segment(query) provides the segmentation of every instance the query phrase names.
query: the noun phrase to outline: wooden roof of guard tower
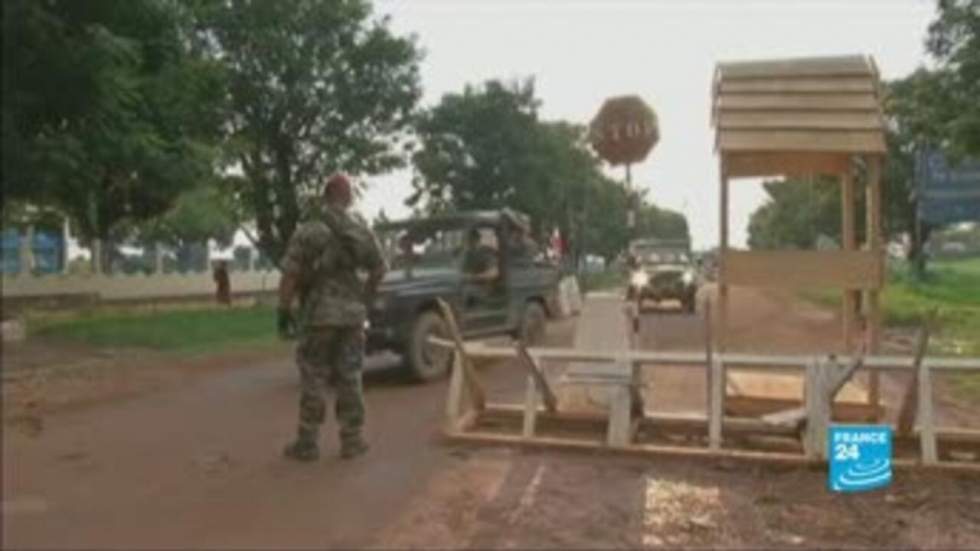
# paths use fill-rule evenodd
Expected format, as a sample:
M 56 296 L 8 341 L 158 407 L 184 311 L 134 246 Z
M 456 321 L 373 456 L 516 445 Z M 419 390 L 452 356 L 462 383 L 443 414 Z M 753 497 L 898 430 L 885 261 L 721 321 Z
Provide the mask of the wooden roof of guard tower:
M 880 330 L 878 292 L 883 283 L 884 262 L 880 234 L 880 171 L 886 147 L 878 69 L 872 58 L 860 55 L 730 62 L 716 65 L 712 94 L 712 124 L 716 131 L 715 150 L 719 154 L 721 204 L 719 286 L 720 325 L 719 344 L 724 349 L 728 320 L 728 286 L 803 288 L 810 287 L 836 288 L 843 291 L 843 350 L 859 349 L 858 337 L 862 337 L 868 353 L 877 352 Z M 801 251 L 733 251 L 728 247 L 728 188 L 730 178 L 785 176 L 805 180 L 816 174 L 839 176 L 842 189 L 841 250 Z M 867 169 L 867 228 L 871 228 L 865 248 L 858 249 L 855 237 L 854 161 L 861 157 Z M 868 398 L 878 405 L 877 380 L 872 380 Z M 866 298 L 858 312 L 860 293 Z
M 716 150 L 721 156 L 729 177 L 766 176 L 783 174 L 800 175 L 815 173 L 841 174 L 847 168 L 842 164 L 850 155 L 885 154 L 884 125 L 880 103 L 879 76 L 874 61 L 863 56 L 721 63 L 715 69 L 712 109 L 712 123 L 716 130 Z

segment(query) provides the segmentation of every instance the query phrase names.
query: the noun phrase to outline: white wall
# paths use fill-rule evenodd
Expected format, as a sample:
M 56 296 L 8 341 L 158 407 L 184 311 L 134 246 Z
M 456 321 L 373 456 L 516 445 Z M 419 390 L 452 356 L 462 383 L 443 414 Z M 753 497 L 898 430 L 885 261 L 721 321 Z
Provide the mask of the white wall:
M 214 295 L 216 286 L 210 272 L 188 274 L 119 275 L 57 274 L 40 276 L 26 275 L 2 276 L 2 297 L 7 298 L 46 297 L 69 295 L 82 295 L 97 296 L 103 301 L 190 297 Z M 232 293 L 252 293 L 276 290 L 279 280 L 279 271 L 264 271 L 230 272 Z

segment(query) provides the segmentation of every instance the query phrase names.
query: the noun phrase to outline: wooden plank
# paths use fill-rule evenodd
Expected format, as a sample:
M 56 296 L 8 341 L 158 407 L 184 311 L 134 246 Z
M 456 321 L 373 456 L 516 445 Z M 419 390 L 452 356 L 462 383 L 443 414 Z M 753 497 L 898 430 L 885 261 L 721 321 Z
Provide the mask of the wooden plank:
M 641 428 L 669 434 L 702 435 L 707 434 L 708 418 L 703 414 L 695 413 L 651 412 L 644 418 L 639 420 Z M 796 428 L 772 423 L 769 419 L 725 416 L 723 420 L 724 432 L 740 436 L 752 435 L 765 436 L 798 436 Z M 591 425 L 598 431 L 605 431 L 609 419 L 604 413 L 581 411 L 565 411 L 551 414 L 539 406 L 536 417 L 538 425 L 544 424 L 573 426 L 578 425 Z M 980 430 L 975 430 L 951 427 L 937 427 L 935 431 L 937 442 L 942 445 L 960 445 L 980 446 Z M 523 421 L 525 409 L 523 404 L 489 403 L 484 411 L 478 415 L 483 419 L 501 420 L 505 422 L 519 423 Z M 915 431 L 909 435 L 895 435 L 896 442 L 918 443 L 919 432 Z M 782 410 L 782 416 L 790 420 L 800 408 Z
M 466 391 L 464 380 L 465 376 L 462 366 L 462 357 L 457 350 L 453 355 L 453 365 L 448 394 L 446 414 L 446 429 L 449 433 L 455 431 L 459 420 L 464 413 L 468 410 L 470 405 Z
M 881 108 L 874 95 L 867 93 L 845 94 L 770 94 L 748 93 L 722 93 L 717 96 L 713 105 L 718 121 L 725 112 L 742 110 L 759 111 L 800 111 L 827 112 L 856 112 L 879 113 Z
M 960 428 L 956 427 L 936 427 L 934 432 L 938 440 L 953 443 L 966 443 L 980 445 L 980 430 Z
M 802 177 L 814 174 L 836 175 L 846 171 L 849 165 L 848 155 L 839 153 L 799 152 L 772 152 L 768 153 L 726 153 L 725 157 L 727 166 L 731 177 L 740 178 L 782 175 L 792 177 Z
M 528 352 L 540 360 L 604 362 L 612 363 L 625 357 L 627 361 L 649 366 L 670 366 L 704 370 L 704 351 L 630 351 L 625 354 L 619 351 L 542 347 L 530 347 Z M 813 355 L 773 354 L 769 355 L 716 352 L 729 367 L 750 368 L 778 371 L 801 369 L 812 359 Z M 980 358 L 944 357 L 927 357 L 922 362 L 933 370 L 970 373 L 980 371 Z M 864 368 L 870 370 L 907 371 L 914 370 L 913 357 L 880 355 L 864 357 Z M 512 347 L 491 346 L 484 343 L 475 342 L 464 345 L 469 357 L 484 359 L 513 359 L 517 357 L 516 352 Z M 429 339 L 431 343 L 448 348 L 454 348 L 452 341 L 434 337 Z M 853 359 L 848 355 L 837 355 L 838 361 L 849 361 Z
M 831 375 L 826 392 L 828 402 L 832 403 L 836 398 L 839 392 L 850 382 L 854 375 L 863 365 L 863 356 L 858 356 L 851 361 L 849 365 L 843 366 L 835 365 L 834 371 Z
M 724 407 L 725 369 L 724 365 L 720 359 L 716 358 L 710 364 L 711 377 L 710 400 L 710 406 L 708 410 L 709 436 L 709 448 L 713 450 L 717 450 L 721 448 L 722 440 L 722 421 L 724 414 Z
M 884 126 L 880 114 L 873 111 L 849 111 L 835 112 L 751 110 L 739 111 L 726 110 L 719 113 L 717 127 L 724 130 L 755 129 L 786 130 L 881 130 Z
M 536 389 L 540 392 L 545 405 L 549 412 L 553 412 L 557 411 L 557 398 L 548 383 L 534 359 L 529 353 L 526 346 L 523 342 L 518 341 L 515 346 L 517 353 L 518 361 L 528 372 L 530 377 L 534 380 Z
M 727 395 L 725 401 L 725 416 L 760 418 L 768 415 L 798 407 L 803 403 L 801 399 L 772 398 L 756 396 L 745 396 Z M 881 412 L 881 407 L 877 409 L 863 401 L 859 402 L 837 400 L 832 406 L 832 420 L 839 422 L 872 422 Z
M 769 425 L 792 427 L 797 430 L 802 427 L 803 423 L 806 419 L 806 409 L 803 407 L 794 407 L 794 408 L 783 410 L 777 412 L 764 415 L 759 419 Z
M 717 150 L 722 153 L 737 152 L 762 152 L 785 151 L 801 152 L 876 153 L 884 152 L 886 147 L 883 132 L 863 130 L 734 130 L 720 129 L 717 133 Z
M 441 299 L 437 299 L 437 303 L 446 322 L 457 352 L 460 357 L 461 372 L 464 374 L 464 378 L 474 407 L 478 410 L 482 410 L 485 406 L 486 401 L 484 388 L 478 376 L 467 355 L 465 346 L 453 312 L 447 303 Z
M 829 77 L 750 78 L 740 79 L 732 78 L 726 78 L 719 83 L 718 87 L 719 93 L 763 93 L 778 94 L 811 93 L 877 93 L 873 80 L 867 76 Z
M 866 223 L 867 247 L 876 257 L 881 264 L 879 271 L 883 278 L 886 272 L 884 264 L 885 256 L 882 251 L 881 222 L 881 171 L 882 157 L 876 155 L 867 159 L 869 169 L 866 190 Z M 880 293 L 874 289 L 866 290 L 866 312 L 867 352 L 872 355 L 878 354 L 880 350 L 881 332 L 881 324 Z M 876 406 L 881 402 L 880 377 L 879 371 L 872 371 L 869 376 L 869 402 Z
M 480 415 L 480 412 L 472 408 L 458 419 L 453 430 L 447 433 L 451 435 L 462 434 L 471 429 L 476 423 Z
M 855 218 L 855 196 L 854 183 L 851 172 L 848 170 L 841 174 L 840 180 L 841 192 L 841 249 L 845 251 L 853 251 L 856 247 Z M 853 352 L 856 318 L 856 309 L 857 303 L 855 293 L 849 288 L 845 288 L 843 292 L 842 309 L 842 333 L 845 351 Z
M 452 436 L 453 440 L 489 445 L 511 445 L 538 448 L 552 448 L 595 452 L 606 451 L 637 456 L 694 457 L 760 461 L 798 465 L 814 463 L 799 454 L 774 452 L 758 452 L 742 450 L 724 450 L 713 451 L 703 448 L 662 445 L 638 444 L 622 447 L 607 446 L 600 442 L 554 437 L 537 437 L 526 440 L 517 436 L 470 432 Z
M 803 77 L 838 76 L 860 76 L 870 79 L 875 74 L 869 58 L 859 55 L 844 56 L 810 57 L 767 60 L 750 60 L 718 63 L 716 67 L 717 74 L 722 83 L 728 79 L 787 77 L 799 76 Z
M 804 379 L 798 371 L 793 373 L 776 372 L 770 369 L 763 370 L 752 367 L 728 368 L 728 378 L 731 384 L 727 387 L 732 396 L 754 397 L 801 401 L 804 395 Z M 866 392 L 862 386 L 855 382 L 848 382 L 839 391 L 839 401 L 846 402 L 861 403 L 866 402 Z M 836 361 L 846 361 L 848 365 L 854 365 L 854 361 L 860 361 L 863 367 L 863 360 L 859 357 Z
M 931 374 L 927 365 L 923 361 L 918 368 L 918 414 L 922 462 L 926 464 L 934 464 L 938 462 L 934 418 Z
M 641 390 L 643 385 L 642 376 L 642 370 L 639 364 L 625 359 L 623 361 L 629 366 L 630 376 L 631 408 L 631 416 L 636 417 L 642 417 L 645 409 L 644 397 Z M 628 349 L 632 351 L 637 349 L 638 343 L 640 326 L 639 321 L 639 311 L 632 302 L 623 307 L 624 320 L 628 337 Z
M 880 278 L 877 270 L 881 267 L 873 253 L 866 251 L 724 251 L 721 256 L 726 267 L 726 284 L 738 286 L 796 288 L 821 287 L 845 289 L 875 288 Z
M 632 403 L 630 390 L 628 386 L 620 385 L 610 390 L 610 396 L 611 400 L 610 407 L 608 428 L 606 441 L 608 445 L 622 447 L 630 444 L 630 431 Z
M 537 382 L 533 376 L 528 375 L 527 379 L 526 388 L 524 410 L 522 434 L 526 438 L 534 437 L 538 407 L 538 393 L 535 387 Z
M 719 326 L 717 334 L 717 346 L 720 351 L 724 351 L 729 317 L 728 284 L 729 286 L 728 264 L 725 258 L 729 248 L 729 180 L 727 163 L 723 157 L 721 164 L 719 184 L 720 190 L 719 214 L 720 218 L 719 226 L 720 230 L 718 264 L 718 289 L 719 311 Z
M 471 432 L 453 436 L 451 440 L 486 445 L 505 445 L 539 449 L 560 449 L 593 453 L 611 453 L 639 457 L 669 457 L 719 459 L 743 462 L 776 464 L 797 466 L 820 465 L 822 461 L 814 461 L 802 455 L 783 452 L 766 452 L 732 449 L 724 449 L 715 451 L 704 448 L 644 444 L 625 447 L 608 447 L 599 442 L 552 437 L 537 437 L 526 440 L 518 436 L 475 433 Z M 896 458 L 892 463 L 894 468 L 904 470 L 925 467 L 929 470 L 973 475 L 980 472 L 980 464 L 944 462 L 923 466 L 920 462 Z
M 705 411 L 710 413 L 714 390 L 713 382 L 715 379 L 712 367 L 713 359 L 712 325 L 711 310 L 711 302 L 710 297 L 706 297 L 701 311 L 704 321 L 705 349 L 705 370 L 706 380 Z M 722 392 L 722 401 L 724 398 L 724 392 Z
M 897 433 L 903 435 L 910 435 L 914 427 L 915 417 L 918 407 L 919 383 L 919 376 L 921 364 L 928 347 L 928 343 L 930 336 L 930 324 L 927 320 L 920 328 L 917 337 L 913 365 L 915 370 L 903 396 L 899 411 L 897 422 Z
M 826 437 L 831 418 L 831 404 L 825 393 L 829 371 L 826 366 L 815 362 L 807 366 L 806 375 L 804 402 L 806 413 L 806 427 L 803 440 L 805 452 L 811 459 L 827 459 Z

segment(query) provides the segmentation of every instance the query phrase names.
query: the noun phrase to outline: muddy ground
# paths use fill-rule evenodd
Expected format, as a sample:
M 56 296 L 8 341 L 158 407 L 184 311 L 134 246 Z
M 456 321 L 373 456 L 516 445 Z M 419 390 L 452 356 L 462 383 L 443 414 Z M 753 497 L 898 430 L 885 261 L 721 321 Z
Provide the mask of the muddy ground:
M 828 493 L 824 471 L 756 466 L 712 460 L 638 459 L 580 453 L 542 452 L 451 445 L 439 437 L 447 383 L 418 386 L 381 364 L 366 377 L 371 453 L 355 463 L 338 460 L 332 424 L 323 434 L 323 459 L 314 465 L 283 461 L 279 451 L 291 436 L 296 410 L 296 380 L 287 348 L 187 360 L 139 351 L 100 351 L 45 342 L 39 349 L 4 350 L 3 545 L 15 548 L 223 548 L 372 547 L 570 548 L 714 546 L 737 547 L 881 547 L 980 548 L 980 480 L 976 476 L 898 472 L 891 488 L 857 496 Z M 756 351 L 821 351 L 840 335 L 834 314 L 777 295 L 745 290 L 732 296 L 738 316 L 734 336 L 741 349 Z M 700 346 L 701 324 L 697 318 L 665 311 L 648 313 L 644 323 L 644 347 L 683 349 Z M 662 404 L 704 395 L 701 379 L 689 373 L 667 371 L 653 388 Z M 488 365 L 482 370 L 493 395 L 521 397 L 525 376 L 510 365 Z M 944 424 L 965 424 L 977 421 L 976 406 L 943 398 Z M 574 319 L 552 326 L 552 344 L 570 343 Z M 900 351 L 907 347 L 907 334 L 893 333 L 888 345 Z M 885 399 L 894 402 L 901 381 L 886 383 Z

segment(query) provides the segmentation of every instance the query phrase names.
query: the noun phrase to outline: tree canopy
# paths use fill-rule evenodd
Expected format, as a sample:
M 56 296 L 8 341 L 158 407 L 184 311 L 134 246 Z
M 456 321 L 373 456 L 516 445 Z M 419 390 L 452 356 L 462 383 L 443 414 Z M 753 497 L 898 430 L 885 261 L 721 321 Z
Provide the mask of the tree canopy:
M 939 109 L 939 99 L 943 102 L 948 116 L 938 118 L 948 142 L 948 146 L 955 154 L 980 156 L 980 67 L 980 0 L 938 0 L 938 16 L 929 27 L 926 43 L 927 51 L 941 64 L 936 76 L 943 95 L 937 95 L 931 105 Z
M 4 4 L 4 39 L 3 162 L 5 199 L 54 206 L 71 217 L 83 240 L 106 239 L 124 222 L 148 219 L 170 209 L 176 196 L 213 172 L 213 105 L 211 99 L 215 73 L 208 64 L 189 55 L 183 23 L 186 15 L 180 3 L 164 0 L 92 0 L 87 2 L 12 0 Z
M 404 161 L 400 145 L 405 139 L 420 92 L 418 65 L 421 54 L 413 38 L 394 36 L 386 19 L 373 17 L 370 3 L 363 0 L 198 0 L 195 12 L 197 18 L 196 45 L 206 58 L 219 65 L 225 80 L 221 92 L 226 101 L 221 112 L 225 132 L 224 150 L 228 164 L 241 170 L 243 177 L 230 180 L 230 192 L 256 222 L 259 246 L 271 259 L 278 259 L 303 212 L 305 200 L 317 194 L 324 179 L 336 170 L 358 175 L 374 175 L 401 165 Z
M 421 114 L 417 125 L 420 147 L 412 157 L 415 170 L 414 191 L 407 204 L 430 213 L 451 210 L 511 207 L 530 215 L 534 231 L 538 236 L 556 227 L 571 238 L 573 252 L 597 254 L 610 258 L 624 248 L 630 236 L 626 226 L 627 194 L 623 186 L 602 174 L 599 160 L 588 147 L 586 127 L 565 122 L 539 121 L 533 80 L 506 83 L 492 79 L 479 86 L 468 85 L 461 93 L 446 94 L 437 105 Z M 644 204 L 639 216 L 638 229 L 642 232 L 667 232 L 666 237 L 687 237 L 687 224 L 682 215 Z
M 890 238 L 904 233 L 912 237 L 909 258 L 920 261 L 923 243 L 934 228 L 924 223 L 917 231 L 915 213 L 915 157 L 924 146 L 941 147 L 953 157 L 980 154 L 980 59 L 980 0 L 939 0 L 937 17 L 930 26 L 925 43 L 928 53 L 939 62 L 935 70 L 920 68 L 905 77 L 884 83 L 884 110 L 888 125 L 887 139 L 888 153 L 883 175 L 883 221 L 885 236 Z M 820 185 L 815 188 L 797 181 L 766 184 L 769 201 L 752 214 L 749 227 L 749 245 L 755 248 L 810 248 L 820 233 L 839 240 L 840 230 L 840 185 Z M 857 227 L 859 234 L 863 233 L 863 192 L 856 193 L 859 200 Z M 863 174 L 858 173 L 857 186 L 863 186 Z

